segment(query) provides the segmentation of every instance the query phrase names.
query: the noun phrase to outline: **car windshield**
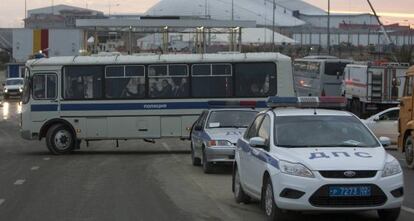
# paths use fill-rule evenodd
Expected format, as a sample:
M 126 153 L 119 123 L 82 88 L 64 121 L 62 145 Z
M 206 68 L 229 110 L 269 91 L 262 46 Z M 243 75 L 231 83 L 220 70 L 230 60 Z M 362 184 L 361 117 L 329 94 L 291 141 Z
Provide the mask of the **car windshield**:
M 209 119 L 207 124 L 207 128 L 247 128 L 256 115 L 258 113 L 255 111 L 215 111 L 210 114 Z
M 23 80 L 21 79 L 10 79 L 6 81 L 6 85 L 23 85 Z
M 363 147 L 376 147 L 380 145 L 375 138 L 363 124 L 356 118 L 352 116 L 285 116 L 283 117 L 276 117 L 275 124 L 275 142 L 277 146 L 284 147 Z

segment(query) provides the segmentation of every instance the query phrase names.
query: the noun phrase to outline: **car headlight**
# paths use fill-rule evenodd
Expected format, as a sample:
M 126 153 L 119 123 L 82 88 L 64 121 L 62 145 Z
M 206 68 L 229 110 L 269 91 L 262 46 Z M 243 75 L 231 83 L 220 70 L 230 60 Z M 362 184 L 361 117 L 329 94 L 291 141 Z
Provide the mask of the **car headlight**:
M 7 93 L 8 91 L 7 87 L 6 89 L 5 87 L 4 92 Z
M 402 172 L 402 171 L 401 167 L 399 163 L 396 159 L 395 159 L 391 161 L 386 163 L 383 170 L 382 175 L 382 177 L 386 177 L 398 174 Z
M 23 89 L 21 88 L 19 88 L 19 92 L 22 93 L 23 91 Z
M 299 163 L 293 163 L 281 160 L 279 163 L 280 169 L 281 172 L 287 174 L 295 176 L 306 177 L 313 178 L 314 176 L 314 175 L 311 170 L 310 170 L 305 166 Z
M 226 140 L 212 140 L 208 141 L 207 145 L 208 147 L 217 146 L 232 146 L 232 143 Z

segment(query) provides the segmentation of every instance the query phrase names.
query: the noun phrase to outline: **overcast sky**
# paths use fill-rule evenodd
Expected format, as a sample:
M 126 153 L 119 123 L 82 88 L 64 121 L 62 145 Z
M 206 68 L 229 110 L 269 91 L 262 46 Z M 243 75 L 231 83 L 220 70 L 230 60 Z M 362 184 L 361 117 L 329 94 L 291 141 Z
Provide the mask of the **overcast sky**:
M 54 4 L 64 4 L 73 5 L 81 7 L 86 7 L 102 11 L 108 13 L 109 6 L 111 3 L 111 13 L 141 13 L 145 11 L 159 0 L 54 0 Z M 377 10 L 382 15 L 384 23 L 398 22 L 406 25 L 409 23 L 414 25 L 414 15 L 413 11 L 414 7 L 414 0 L 371 0 Z M 0 27 L 22 27 L 22 20 L 24 17 L 24 0 L 0 0 Z M 370 11 L 366 0 L 331 0 L 332 10 L 336 12 L 368 12 Z M 52 4 L 52 0 L 27 0 L 27 8 L 30 9 L 41 7 L 49 6 Z M 304 0 L 326 10 L 327 0 Z M 285 0 L 275 0 L 278 1 L 287 1 Z

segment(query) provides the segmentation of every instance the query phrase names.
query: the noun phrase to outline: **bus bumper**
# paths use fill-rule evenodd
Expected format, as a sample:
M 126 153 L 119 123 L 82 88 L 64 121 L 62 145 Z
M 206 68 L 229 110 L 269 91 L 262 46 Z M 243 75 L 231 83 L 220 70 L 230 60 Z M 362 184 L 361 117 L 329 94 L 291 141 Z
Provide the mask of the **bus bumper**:
M 32 134 L 30 130 L 20 130 L 20 134 L 23 139 L 28 140 L 34 140 L 37 138 L 34 136 L 32 136 Z

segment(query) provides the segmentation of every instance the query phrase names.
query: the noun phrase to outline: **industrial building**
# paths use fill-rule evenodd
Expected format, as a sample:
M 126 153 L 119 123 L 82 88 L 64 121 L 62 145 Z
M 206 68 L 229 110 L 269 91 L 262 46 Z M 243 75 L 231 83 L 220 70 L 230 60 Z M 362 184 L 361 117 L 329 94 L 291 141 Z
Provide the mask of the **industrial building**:
M 82 50 L 87 49 L 94 53 L 105 51 L 138 52 L 156 48 L 171 49 L 186 48 L 193 52 L 192 47 L 197 49 L 202 44 L 209 46 L 231 44 L 230 49 L 234 50 L 239 48 L 243 45 L 278 44 L 295 44 L 301 46 L 319 46 L 324 47 L 328 46 L 327 12 L 322 9 L 300 0 L 277 0 L 275 7 L 275 25 L 277 33 L 272 34 L 273 18 L 273 0 L 160 0 L 144 14 L 128 15 L 106 15 L 100 11 L 65 5 L 60 5 L 28 10 L 28 17 L 24 19 L 25 29 L 0 30 L 0 46 L 13 52 L 13 57 L 16 62 L 23 62 L 40 50 L 49 56 L 76 55 Z M 387 45 L 376 18 L 371 14 L 330 14 L 329 42 L 331 46 L 346 44 L 356 46 Z M 410 28 L 394 24 L 385 27 L 393 42 L 397 46 L 413 44 L 414 39 L 414 32 Z M 225 29 L 240 27 L 240 32 L 233 34 L 228 31 L 221 31 L 211 34 L 211 30 Z M 206 35 L 197 32 L 197 27 L 203 27 Z M 194 50 L 198 52 L 207 52 L 210 50 Z

